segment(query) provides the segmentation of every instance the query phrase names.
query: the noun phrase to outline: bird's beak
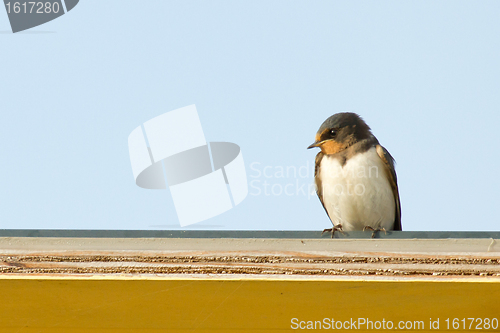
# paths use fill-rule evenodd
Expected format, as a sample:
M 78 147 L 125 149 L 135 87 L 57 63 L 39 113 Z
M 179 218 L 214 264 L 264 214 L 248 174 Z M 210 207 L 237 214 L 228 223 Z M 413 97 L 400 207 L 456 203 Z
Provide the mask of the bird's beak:
M 307 147 L 307 149 L 310 149 L 315 147 L 319 147 L 324 141 L 315 141 L 314 143 Z

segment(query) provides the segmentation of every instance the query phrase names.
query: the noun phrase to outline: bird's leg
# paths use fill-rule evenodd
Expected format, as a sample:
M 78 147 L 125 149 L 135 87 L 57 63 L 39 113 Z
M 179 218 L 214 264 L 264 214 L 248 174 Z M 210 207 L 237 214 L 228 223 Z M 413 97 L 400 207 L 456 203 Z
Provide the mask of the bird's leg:
M 334 235 L 337 230 L 343 234 L 344 234 L 341 223 L 340 223 L 336 225 L 335 225 L 331 228 L 325 229 L 323 230 L 322 235 L 326 232 L 331 232 L 331 238 L 334 238 Z
M 369 226 L 365 226 L 363 229 L 363 231 L 370 230 L 372 231 L 372 235 L 371 238 L 375 238 L 376 234 L 381 231 L 384 231 L 385 234 L 387 234 L 386 230 L 384 229 L 386 228 L 380 228 L 374 229 L 373 227 Z

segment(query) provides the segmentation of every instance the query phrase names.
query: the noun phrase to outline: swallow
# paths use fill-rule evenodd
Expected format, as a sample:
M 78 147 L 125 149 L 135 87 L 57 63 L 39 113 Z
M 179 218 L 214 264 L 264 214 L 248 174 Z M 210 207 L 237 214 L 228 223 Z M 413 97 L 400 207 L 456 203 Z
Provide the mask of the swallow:
M 401 208 L 395 168 L 395 161 L 388 151 L 383 147 L 372 133 L 370 128 L 360 116 L 354 113 L 346 112 L 334 114 L 324 121 L 317 132 L 314 143 L 310 145 L 308 149 L 317 147 L 322 150 L 316 155 L 315 164 L 315 181 L 317 194 L 333 225 L 332 229 L 326 229 L 322 232 L 331 232 L 333 237 L 336 231 L 372 230 L 372 239 L 378 231 L 397 230 L 402 230 L 401 219 Z

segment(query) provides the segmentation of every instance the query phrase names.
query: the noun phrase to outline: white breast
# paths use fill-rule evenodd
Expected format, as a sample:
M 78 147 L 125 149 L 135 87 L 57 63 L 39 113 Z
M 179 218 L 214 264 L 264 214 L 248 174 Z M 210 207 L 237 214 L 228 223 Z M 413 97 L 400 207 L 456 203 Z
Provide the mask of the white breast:
M 344 166 L 340 165 L 339 160 L 327 155 L 321 160 L 319 175 L 322 181 L 323 201 L 328 214 L 334 225 L 341 223 L 344 231 L 361 230 L 367 225 L 375 229 L 379 228 L 392 229 L 395 217 L 395 201 L 393 193 L 385 172 L 385 166 L 374 147 L 365 152 L 358 154 L 347 160 Z

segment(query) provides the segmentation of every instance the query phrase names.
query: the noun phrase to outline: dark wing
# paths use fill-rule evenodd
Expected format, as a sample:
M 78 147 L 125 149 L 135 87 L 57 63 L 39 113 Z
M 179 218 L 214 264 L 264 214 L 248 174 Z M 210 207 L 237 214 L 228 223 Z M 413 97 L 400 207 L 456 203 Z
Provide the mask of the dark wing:
M 315 177 L 316 191 L 319 198 L 328 216 L 329 216 L 328 212 L 324 204 L 323 197 L 323 188 L 321 182 L 321 180 L 318 174 L 319 172 L 319 168 L 324 155 L 321 151 L 316 155 L 315 164 Z
M 398 231 L 402 231 L 401 218 L 401 209 L 400 200 L 397 182 L 397 177 L 394 164 L 394 159 L 386 149 L 380 145 L 376 145 L 376 150 L 378 154 L 386 166 L 385 171 L 393 191 L 396 207 L 394 227 L 394 230 Z

